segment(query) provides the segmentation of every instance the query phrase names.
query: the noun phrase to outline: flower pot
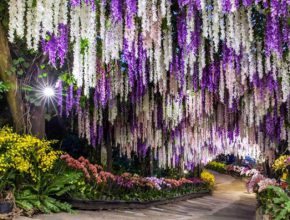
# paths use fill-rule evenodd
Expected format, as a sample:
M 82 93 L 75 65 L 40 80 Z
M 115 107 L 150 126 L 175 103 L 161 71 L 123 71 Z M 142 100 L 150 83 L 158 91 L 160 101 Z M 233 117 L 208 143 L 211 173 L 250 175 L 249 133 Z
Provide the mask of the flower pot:
M 13 203 L 9 202 L 0 202 L 0 213 L 4 214 L 2 213 L 8 213 L 12 212 L 13 208 Z

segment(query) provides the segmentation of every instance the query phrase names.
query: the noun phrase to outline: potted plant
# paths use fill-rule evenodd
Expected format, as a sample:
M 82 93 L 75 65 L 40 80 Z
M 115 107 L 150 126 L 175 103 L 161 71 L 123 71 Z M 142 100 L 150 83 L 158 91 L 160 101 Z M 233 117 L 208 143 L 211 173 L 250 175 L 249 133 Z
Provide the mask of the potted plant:
M 12 212 L 14 205 L 13 199 L 13 195 L 12 191 L 7 191 L 9 192 L 2 193 L 0 197 L 0 214 L 6 214 Z
M 0 214 L 6 214 L 12 212 L 14 205 L 13 187 L 13 183 L 10 179 L 14 176 L 13 175 L 12 173 L 7 173 L 5 174 L 0 176 Z

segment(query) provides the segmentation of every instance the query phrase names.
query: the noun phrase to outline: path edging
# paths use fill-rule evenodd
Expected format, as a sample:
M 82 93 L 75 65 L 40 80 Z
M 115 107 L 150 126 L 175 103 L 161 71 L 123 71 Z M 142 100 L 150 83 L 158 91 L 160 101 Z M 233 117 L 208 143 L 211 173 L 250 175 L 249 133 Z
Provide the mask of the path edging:
M 87 200 L 69 199 L 65 199 L 64 201 L 72 205 L 72 209 L 73 208 L 81 210 L 99 210 L 120 209 L 140 209 L 147 208 L 151 206 L 161 205 L 190 199 L 203 197 L 204 196 L 211 195 L 212 192 L 210 190 L 205 192 L 192 193 L 167 199 L 163 199 L 151 201 L 146 201 L 142 202 L 138 201 L 115 201 L 93 200 Z

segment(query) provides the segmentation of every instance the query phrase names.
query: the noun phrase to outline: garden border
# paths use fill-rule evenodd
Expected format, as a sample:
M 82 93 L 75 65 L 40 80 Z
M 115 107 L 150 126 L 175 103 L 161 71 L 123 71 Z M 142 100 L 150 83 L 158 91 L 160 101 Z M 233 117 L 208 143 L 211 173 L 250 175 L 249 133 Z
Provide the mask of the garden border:
M 63 201 L 68 203 L 73 206 L 71 207 L 73 208 L 81 210 L 100 210 L 121 209 L 140 209 L 147 208 L 151 206 L 161 205 L 176 202 L 195 198 L 199 198 L 204 196 L 211 195 L 212 191 L 208 189 L 208 191 L 199 192 L 187 194 L 180 196 L 164 199 L 148 201 L 140 202 L 142 201 L 117 201 L 119 200 L 114 201 L 94 200 L 88 200 L 68 199 L 64 199 Z

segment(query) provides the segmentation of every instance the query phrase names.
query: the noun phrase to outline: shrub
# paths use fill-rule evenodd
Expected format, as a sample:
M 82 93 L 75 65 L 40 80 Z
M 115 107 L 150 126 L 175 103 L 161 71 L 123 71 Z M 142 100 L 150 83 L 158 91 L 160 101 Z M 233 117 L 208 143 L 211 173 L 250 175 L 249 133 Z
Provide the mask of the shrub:
M 290 219 L 290 199 L 286 192 L 281 189 L 280 187 L 274 186 L 269 186 L 264 190 L 258 194 L 258 199 L 263 210 L 265 214 L 269 214 L 273 220 L 286 220 Z
M 206 166 L 206 168 L 212 170 L 216 171 L 220 173 L 225 173 L 226 171 L 226 164 L 214 161 L 209 162 Z
M 13 171 L 22 174 L 36 182 L 38 177 L 42 174 L 52 169 L 59 156 L 61 152 L 53 150 L 51 146 L 56 141 L 41 140 L 35 137 L 28 135 L 20 135 L 13 132 L 10 128 L 5 127 L 0 130 L 0 174 Z
M 290 155 L 283 155 L 274 161 L 273 167 L 272 165 L 274 171 L 280 176 L 283 181 L 287 181 L 289 185 L 290 183 L 290 178 L 289 174 L 290 166 Z
M 201 179 L 208 183 L 210 187 L 213 187 L 215 183 L 215 179 L 214 175 L 209 172 L 205 170 L 203 170 L 201 174 Z
M 0 130 L 0 196 L 5 197 L 5 191 L 14 191 L 16 203 L 19 207 L 26 211 L 26 213 L 31 214 L 35 212 L 43 212 L 47 213 L 51 212 L 70 211 L 70 205 L 59 201 L 54 197 L 63 195 L 72 189 L 82 174 L 76 172 L 72 173 L 61 173 L 64 171 L 55 166 L 62 152 L 53 150 L 54 149 L 50 146 L 56 142 L 54 141 L 41 140 L 30 135 L 20 135 L 14 132 L 9 128 L 5 127 Z
M 284 171 L 287 167 L 288 166 L 290 165 L 290 155 L 283 155 L 281 156 L 275 160 L 273 166 L 272 166 L 275 171 L 281 170 Z

